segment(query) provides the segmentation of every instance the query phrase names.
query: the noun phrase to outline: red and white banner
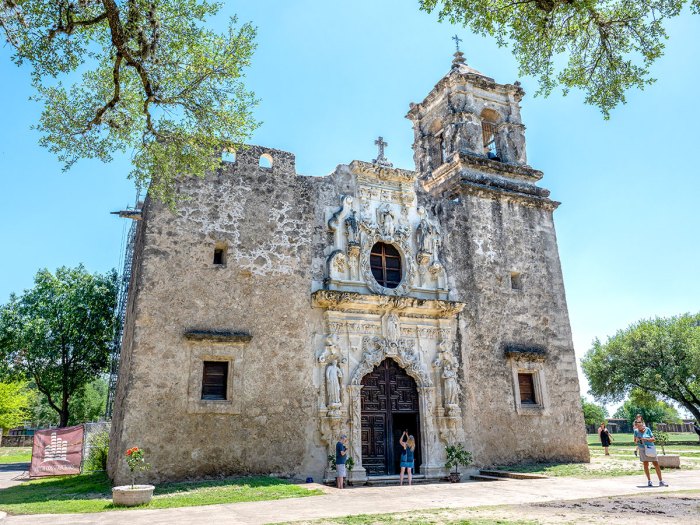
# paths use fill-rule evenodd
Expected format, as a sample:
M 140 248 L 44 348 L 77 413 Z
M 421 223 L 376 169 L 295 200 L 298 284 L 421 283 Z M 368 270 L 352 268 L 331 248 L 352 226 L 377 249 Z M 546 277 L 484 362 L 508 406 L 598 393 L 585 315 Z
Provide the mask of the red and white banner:
M 32 452 L 32 459 L 29 473 L 31 477 L 67 475 L 80 473 L 84 430 L 82 425 L 70 427 L 35 431 Z

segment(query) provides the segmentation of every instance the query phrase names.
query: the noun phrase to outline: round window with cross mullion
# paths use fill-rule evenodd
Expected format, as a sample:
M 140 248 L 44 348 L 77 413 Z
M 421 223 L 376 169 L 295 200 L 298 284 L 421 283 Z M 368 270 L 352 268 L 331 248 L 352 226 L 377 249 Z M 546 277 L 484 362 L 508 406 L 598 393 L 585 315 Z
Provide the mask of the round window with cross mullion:
M 376 281 L 382 286 L 386 288 L 395 288 L 400 284 L 402 276 L 401 260 L 401 256 L 398 250 L 392 245 L 380 242 L 375 244 L 371 249 L 370 258 L 370 265 L 372 273 Z

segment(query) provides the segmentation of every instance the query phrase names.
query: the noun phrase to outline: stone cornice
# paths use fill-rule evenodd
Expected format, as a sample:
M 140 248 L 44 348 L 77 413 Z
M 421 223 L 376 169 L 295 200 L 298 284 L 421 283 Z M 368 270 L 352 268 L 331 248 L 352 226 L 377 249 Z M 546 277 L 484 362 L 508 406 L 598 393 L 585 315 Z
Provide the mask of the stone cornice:
M 498 84 L 494 79 L 472 72 L 460 72 L 459 69 L 453 69 L 438 82 L 421 103 L 412 103 L 406 117 L 407 118 L 414 121 L 422 117 L 420 113 L 429 106 L 448 89 L 467 83 L 478 88 L 503 94 L 510 94 L 518 102 L 522 99 L 525 93 L 518 83 L 514 84 Z
M 214 330 L 189 330 L 183 334 L 185 339 L 192 341 L 200 341 L 220 343 L 245 343 L 250 341 L 252 337 L 248 332 L 236 331 Z
M 500 198 L 504 196 L 519 199 L 526 205 L 542 207 L 550 209 L 556 209 L 560 203 L 549 199 L 549 190 L 535 186 L 535 182 L 543 177 L 542 172 L 528 167 L 504 163 L 492 160 L 466 152 L 461 152 L 454 155 L 452 159 L 435 170 L 428 176 L 420 181 L 425 191 L 433 193 L 438 190 L 443 193 L 447 189 L 492 198 Z
M 464 193 L 490 199 L 509 199 L 518 201 L 522 205 L 531 207 L 542 208 L 552 211 L 556 209 L 561 203 L 557 201 L 516 192 L 499 190 L 492 187 L 481 186 L 472 184 L 462 184 L 459 189 Z
M 392 181 L 402 183 L 407 183 L 414 184 L 418 174 L 414 171 L 384 166 L 363 161 L 353 160 L 349 166 L 354 173 L 376 179 L 386 181 Z
M 486 158 L 486 157 L 463 151 L 458 153 L 458 161 L 461 167 L 469 167 L 507 177 L 512 177 L 533 182 L 541 180 L 543 176 L 543 172 L 524 165 L 519 165 L 502 162 Z M 516 125 L 509 123 L 507 125 Z
M 391 311 L 398 311 L 403 316 L 446 318 L 454 318 L 465 308 L 465 303 L 453 301 L 433 299 L 422 299 L 406 296 L 392 296 L 328 290 L 318 290 L 311 295 L 313 307 L 336 311 L 359 311 L 382 314 Z
M 456 173 L 470 172 L 482 174 L 486 176 L 493 175 L 495 180 L 511 179 L 515 181 L 523 181 L 529 186 L 535 188 L 534 183 L 543 177 L 543 173 L 529 167 L 505 163 L 489 159 L 485 157 L 462 151 L 453 155 L 452 159 L 435 169 L 426 177 L 420 181 L 425 190 L 430 192 L 435 188 L 443 185 L 445 181 L 453 179 Z M 533 192 L 537 194 L 538 190 Z
M 542 361 L 546 360 L 548 353 L 545 348 L 538 346 L 530 346 L 515 344 L 506 344 L 503 349 L 505 358 L 524 359 L 532 361 Z

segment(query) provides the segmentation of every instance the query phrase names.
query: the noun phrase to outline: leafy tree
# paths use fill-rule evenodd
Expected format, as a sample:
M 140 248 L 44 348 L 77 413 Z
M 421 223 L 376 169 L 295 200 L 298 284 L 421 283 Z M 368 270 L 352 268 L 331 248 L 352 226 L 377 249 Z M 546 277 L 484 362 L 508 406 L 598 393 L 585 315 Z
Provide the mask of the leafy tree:
M 635 388 L 652 395 L 656 398 L 675 401 L 692 413 L 696 419 L 700 419 L 700 314 L 692 315 L 686 314 L 681 316 L 641 321 L 609 338 L 605 344 L 596 339 L 582 361 L 582 367 L 590 385 L 590 391 L 597 399 L 614 402 L 620 401 Z
M 495 37 L 499 45 L 505 46 L 509 40 L 513 42 L 513 52 L 519 64 L 520 74 L 537 76 L 540 84 L 539 94 L 549 95 L 555 86 L 561 85 L 565 95 L 572 88 L 581 88 L 585 93 L 586 103 L 599 107 L 607 119 L 613 107 L 625 102 L 625 92 L 632 88 L 642 89 L 653 82 L 649 70 L 654 61 L 662 56 L 667 35 L 664 26 L 668 19 L 678 16 L 685 5 L 689 3 L 694 14 L 700 12 L 700 0 L 435 0 L 419 0 L 421 9 L 430 12 L 438 8 L 439 19 L 462 25 L 481 35 Z
M 637 414 L 641 414 L 646 424 L 651 425 L 662 422 L 678 422 L 680 418 L 676 409 L 667 403 L 652 396 L 638 389 L 633 389 L 628 400 L 627 400 L 619 407 L 615 413 L 615 417 L 625 419 L 631 423 L 633 422 Z
M 584 417 L 584 421 L 586 425 L 600 425 L 607 417 L 607 411 L 604 407 L 588 401 L 581 395 L 581 401 Z
M 13 428 L 22 424 L 30 419 L 31 415 L 30 409 L 34 396 L 33 392 L 29 389 L 26 382 L 22 381 L 14 381 L 10 382 L 0 382 L 0 430 L 5 429 Z
M 243 70 L 249 64 L 254 48 L 255 29 L 248 23 L 238 27 L 234 16 L 225 34 L 218 34 L 204 27 L 204 22 L 220 10 L 222 4 L 203 0 L 0 0 L 0 27 L 13 51 L 14 63 L 31 65 L 35 99 L 44 105 L 37 128 L 42 134 L 40 143 L 56 154 L 66 170 L 80 158 L 96 158 L 108 163 L 115 152 L 133 151 L 133 170 L 130 175 L 140 187 L 150 181 L 150 193 L 172 204 L 175 198 L 173 183 L 181 175 L 201 176 L 219 166 L 221 149 L 245 141 L 256 127 L 250 111 L 257 102 L 242 84 Z
M 19 297 L 12 293 L 9 303 L 0 306 L 0 362 L 4 363 L 0 376 L 8 380 L 31 380 L 45 398 L 49 406 L 59 414 L 59 426 L 66 426 L 70 419 L 70 399 L 107 368 L 116 319 L 115 308 L 117 289 L 115 271 L 105 274 L 89 274 L 82 265 L 75 268 L 60 267 L 54 275 L 44 268 L 35 275 L 34 287 Z
M 72 395 L 69 401 L 69 416 L 68 425 L 75 425 L 86 422 L 97 421 L 104 418 L 106 407 L 108 384 L 104 377 L 100 377 L 86 384 Z M 59 416 L 56 411 L 52 409 L 45 397 L 39 395 L 37 400 L 34 404 L 32 418 L 34 423 L 40 427 L 59 424 Z

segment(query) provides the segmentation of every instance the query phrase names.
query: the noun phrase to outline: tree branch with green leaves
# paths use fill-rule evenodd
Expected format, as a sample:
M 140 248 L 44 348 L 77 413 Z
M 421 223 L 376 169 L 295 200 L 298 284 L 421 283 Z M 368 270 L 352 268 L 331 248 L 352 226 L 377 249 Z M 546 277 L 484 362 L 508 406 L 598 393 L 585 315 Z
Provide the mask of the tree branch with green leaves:
M 17 65 L 30 64 L 34 98 L 44 106 L 37 128 L 41 133 L 40 143 L 58 156 L 66 170 L 81 158 L 95 158 L 108 163 L 116 152 L 131 153 L 133 168 L 129 175 L 139 187 L 149 186 L 149 193 L 172 206 L 177 200 L 175 183 L 180 177 L 194 176 L 202 177 L 220 167 L 221 150 L 246 142 L 257 125 L 251 113 L 258 100 L 243 86 L 244 69 L 249 66 L 254 49 L 255 28 L 249 23 L 238 25 L 235 17 L 231 18 L 226 32 L 219 34 L 205 27 L 206 21 L 220 11 L 221 4 L 200 0 L 59 0 L 52 2 L 37 0 L 0 0 L 0 27 L 13 51 L 12 57 Z
M 700 13 L 700 0 L 423 0 L 419 0 L 421 9 L 429 12 L 438 11 L 439 20 L 461 25 L 480 35 L 494 37 L 500 46 L 511 44 L 521 74 L 537 77 L 540 86 L 537 94 L 547 96 L 559 85 L 566 95 L 571 89 L 581 89 L 585 94 L 585 102 L 598 107 L 607 120 L 615 107 L 626 102 L 626 94 L 631 88 L 643 89 L 655 81 L 650 75 L 650 67 L 663 53 L 667 36 L 665 24 L 669 19 L 679 16 L 687 3 L 695 14 Z
M 582 368 L 589 382 L 591 395 L 606 402 L 620 401 L 632 392 L 639 406 L 641 393 L 652 399 L 664 399 L 677 402 L 693 414 L 696 419 L 700 420 L 700 327 L 700 314 L 686 314 L 677 317 L 643 320 L 609 338 L 605 343 L 595 340 L 592 347 L 582 359 Z

